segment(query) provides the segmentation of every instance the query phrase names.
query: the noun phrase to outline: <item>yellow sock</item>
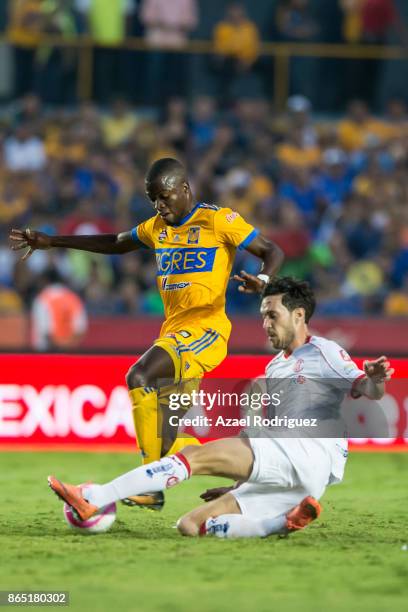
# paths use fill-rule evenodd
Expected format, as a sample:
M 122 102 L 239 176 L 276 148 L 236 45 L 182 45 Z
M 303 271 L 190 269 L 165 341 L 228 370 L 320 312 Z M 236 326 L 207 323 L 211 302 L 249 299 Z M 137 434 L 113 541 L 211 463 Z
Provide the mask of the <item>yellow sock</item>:
M 193 389 L 198 389 L 197 380 L 191 380 L 179 382 L 168 386 L 160 388 L 159 399 L 159 404 L 166 415 L 166 411 L 165 407 L 169 404 L 169 396 L 173 393 L 181 394 L 182 393 L 191 393 Z M 170 455 L 179 452 L 189 445 L 201 445 L 201 443 L 194 437 L 184 433 L 181 436 L 176 438 L 166 455 Z
M 158 399 L 156 390 L 146 391 L 144 387 L 129 390 L 129 394 L 132 405 L 132 412 L 138 445 L 141 451 L 142 455 L 143 464 L 147 464 L 153 461 L 161 459 L 162 439 L 158 434 L 162 429 L 162 412 L 158 408 Z M 167 454 L 173 454 L 180 451 L 188 445 L 199 445 L 201 444 L 195 437 L 185 434 L 176 439 Z M 166 393 L 161 394 L 160 401 L 166 401 Z
M 129 390 L 129 395 L 131 400 L 133 417 L 138 445 L 141 451 L 144 464 L 160 459 L 161 455 L 162 442 L 161 437 L 158 437 L 158 432 L 161 431 L 161 414 L 158 410 L 158 400 L 156 390 L 151 390 L 147 391 L 143 387 Z
M 172 446 L 166 455 L 171 455 L 181 451 L 187 446 L 192 445 L 201 445 L 200 441 L 192 436 L 186 435 L 188 434 L 183 434 L 183 437 L 176 438 L 176 439 Z

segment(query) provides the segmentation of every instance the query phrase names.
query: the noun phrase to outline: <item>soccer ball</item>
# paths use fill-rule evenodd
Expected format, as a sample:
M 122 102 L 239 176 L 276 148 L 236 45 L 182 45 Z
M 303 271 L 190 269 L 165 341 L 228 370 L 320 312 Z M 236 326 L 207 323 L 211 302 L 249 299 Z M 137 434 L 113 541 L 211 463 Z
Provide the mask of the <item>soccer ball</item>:
M 64 503 L 63 510 L 64 517 L 68 525 L 71 529 L 84 535 L 89 535 L 107 532 L 116 520 L 116 504 L 114 503 L 105 506 L 98 511 L 99 512 L 89 519 L 84 521 L 80 520 L 68 504 Z

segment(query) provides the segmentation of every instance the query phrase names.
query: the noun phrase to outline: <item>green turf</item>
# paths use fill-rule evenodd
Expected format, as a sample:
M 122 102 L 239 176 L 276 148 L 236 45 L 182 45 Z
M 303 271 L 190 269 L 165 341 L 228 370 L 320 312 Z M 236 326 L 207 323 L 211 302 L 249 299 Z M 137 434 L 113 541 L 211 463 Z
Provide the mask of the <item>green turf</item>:
M 110 533 L 86 538 L 69 531 L 63 520 L 61 504 L 46 486 L 46 475 L 50 472 L 75 482 L 90 479 L 103 482 L 134 466 L 133 455 L 73 454 L 17 454 L 0 454 L 1 509 L 0 516 L 0 540 L 1 560 L 0 589 L 70 590 L 71 610 L 158 611 L 172 612 L 197 611 L 272 611 L 369 610 L 375 612 L 406 610 L 408 598 L 408 552 L 401 549 L 408 542 L 407 519 L 408 491 L 407 484 L 408 454 L 354 454 L 350 458 L 344 483 L 329 489 L 323 500 L 324 512 L 320 520 L 305 531 L 281 540 L 274 537 L 265 540 L 227 541 L 209 538 L 191 539 L 183 538 L 172 528 L 178 516 L 197 505 L 199 492 L 221 480 L 197 478 L 168 492 L 166 508 L 159 514 L 120 506 L 117 522 Z

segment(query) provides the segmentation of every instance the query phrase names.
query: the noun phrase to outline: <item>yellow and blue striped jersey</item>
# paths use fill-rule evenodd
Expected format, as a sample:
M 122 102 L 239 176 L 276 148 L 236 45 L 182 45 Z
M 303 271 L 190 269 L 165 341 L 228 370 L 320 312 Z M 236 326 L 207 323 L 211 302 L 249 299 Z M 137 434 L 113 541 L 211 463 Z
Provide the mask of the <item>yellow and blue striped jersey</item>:
M 189 214 L 182 219 L 178 225 L 168 226 L 158 214 L 132 229 L 132 238 L 142 247 L 155 249 L 157 263 L 157 285 L 163 301 L 166 319 L 161 330 L 161 335 L 176 332 L 184 327 L 197 324 L 201 327 L 216 329 L 226 340 L 230 335 L 231 325 L 225 313 L 225 295 L 232 267 L 236 249 L 244 249 L 260 233 L 237 213 L 228 208 L 220 208 L 211 204 L 198 203 Z

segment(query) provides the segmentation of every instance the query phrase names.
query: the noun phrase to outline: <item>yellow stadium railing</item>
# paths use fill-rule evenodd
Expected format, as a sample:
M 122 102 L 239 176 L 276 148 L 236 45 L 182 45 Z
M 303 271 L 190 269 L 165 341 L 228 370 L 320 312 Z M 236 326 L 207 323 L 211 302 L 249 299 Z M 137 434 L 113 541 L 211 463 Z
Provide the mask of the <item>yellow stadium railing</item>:
M 394 46 L 318 43 L 283 43 L 263 42 L 260 49 L 261 55 L 273 58 L 274 62 L 274 104 L 276 109 L 283 109 L 289 93 L 289 82 L 290 58 L 295 57 L 350 59 L 360 60 L 365 59 L 398 60 L 408 59 L 408 48 L 400 46 Z M 119 45 L 103 45 L 86 36 L 79 36 L 75 38 L 65 39 L 54 36 L 42 36 L 41 45 L 78 48 L 79 58 L 77 88 L 78 97 L 83 100 L 91 98 L 93 87 L 93 50 L 98 47 L 115 48 L 148 52 L 152 50 L 146 43 L 143 38 L 127 38 Z M 181 50 L 177 48 L 173 51 L 166 48 L 166 51 L 178 53 L 203 54 L 214 54 L 214 49 L 212 41 L 192 40 Z M 8 37 L 0 37 L 0 42 L 14 44 Z

